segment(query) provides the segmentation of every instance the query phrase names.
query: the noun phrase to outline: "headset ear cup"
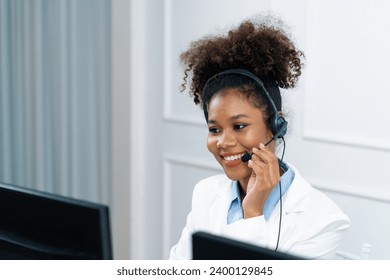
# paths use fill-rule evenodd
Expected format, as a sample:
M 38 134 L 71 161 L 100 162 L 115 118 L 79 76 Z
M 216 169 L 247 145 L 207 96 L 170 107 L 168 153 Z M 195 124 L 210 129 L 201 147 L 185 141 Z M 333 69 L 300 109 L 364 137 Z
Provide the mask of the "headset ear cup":
M 288 123 L 283 117 L 279 116 L 277 116 L 277 118 L 272 120 L 271 129 L 274 136 L 272 137 L 275 139 L 279 138 L 283 138 L 286 135 L 287 131 L 287 127 Z
M 278 138 L 282 138 L 286 135 L 287 131 L 288 122 L 282 117 L 280 115 L 278 118 L 278 125 L 280 128 L 281 133 L 280 134 L 278 137 Z

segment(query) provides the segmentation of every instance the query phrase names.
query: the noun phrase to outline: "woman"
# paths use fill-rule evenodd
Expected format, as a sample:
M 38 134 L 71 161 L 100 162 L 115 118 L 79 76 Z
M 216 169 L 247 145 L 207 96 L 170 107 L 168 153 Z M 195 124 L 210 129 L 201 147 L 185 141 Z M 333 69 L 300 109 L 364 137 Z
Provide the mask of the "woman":
M 191 211 L 179 242 L 171 250 L 170 259 L 188 259 L 192 258 L 191 247 L 191 234 L 197 231 L 205 231 L 265 247 L 309 258 L 332 258 L 344 233 L 350 225 L 348 217 L 326 196 L 309 185 L 293 165 L 284 162 L 275 155 L 276 141 L 283 140 L 287 129 L 287 122 L 283 117 L 279 87 L 284 88 L 294 87 L 301 73 L 303 54 L 294 45 L 282 29 L 275 25 L 261 22 L 246 21 L 226 35 L 210 37 L 194 42 L 189 49 L 181 55 L 181 61 L 185 66 L 184 88 L 191 73 L 190 89 L 194 102 L 203 108 L 209 131 L 207 142 L 208 149 L 223 168 L 224 174 L 204 179 L 195 186 Z

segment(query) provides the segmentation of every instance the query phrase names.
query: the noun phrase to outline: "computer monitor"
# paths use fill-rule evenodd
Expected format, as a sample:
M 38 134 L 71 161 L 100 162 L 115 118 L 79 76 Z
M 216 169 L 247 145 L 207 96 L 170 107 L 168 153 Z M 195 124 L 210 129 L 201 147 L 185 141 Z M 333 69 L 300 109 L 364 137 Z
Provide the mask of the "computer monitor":
M 243 242 L 219 236 L 204 232 L 197 232 L 192 235 L 192 241 L 193 259 L 196 260 L 299 260 L 304 258 L 284 253 L 253 245 Z
M 41 260 L 64 259 L 112 259 L 111 233 L 108 206 L 74 199 L 2 183 L 0 183 L 0 259 L 37 259 Z

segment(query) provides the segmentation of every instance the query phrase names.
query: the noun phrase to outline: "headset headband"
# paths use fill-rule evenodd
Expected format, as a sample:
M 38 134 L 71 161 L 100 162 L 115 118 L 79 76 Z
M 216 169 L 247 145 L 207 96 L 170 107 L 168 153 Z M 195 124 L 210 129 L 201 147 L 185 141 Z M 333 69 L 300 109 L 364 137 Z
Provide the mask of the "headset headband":
M 281 116 L 280 116 L 276 106 L 265 86 L 261 79 L 255 75 L 251 72 L 245 69 L 229 69 L 218 73 L 210 78 L 206 83 L 203 89 L 203 94 L 211 82 L 211 81 L 221 76 L 232 74 L 238 74 L 249 78 L 256 82 L 257 85 L 261 88 L 268 103 L 272 112 L 272 116 L 270 118 L 270 127 L 273 134 L 278 138 L 282 138 L 286 134 L 287 128 L 287 121 Z M 208 114 L 206 104 L 204 104 L 203 107 L 206 119 Z

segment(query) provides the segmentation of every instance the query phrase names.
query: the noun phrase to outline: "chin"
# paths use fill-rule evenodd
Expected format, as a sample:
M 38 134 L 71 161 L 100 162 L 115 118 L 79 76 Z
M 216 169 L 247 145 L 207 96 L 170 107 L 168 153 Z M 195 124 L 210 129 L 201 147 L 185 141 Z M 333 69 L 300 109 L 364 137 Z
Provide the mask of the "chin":
M 224 172 L 227 177 L 231 180 L 234 181 L 238 181 L 244 179 L 244 178 L 248 178 L 251 174 L 250 169 L 248 173 L 248 169 L 244 170 L 240 170 L 234 171 L 224 169 Z

